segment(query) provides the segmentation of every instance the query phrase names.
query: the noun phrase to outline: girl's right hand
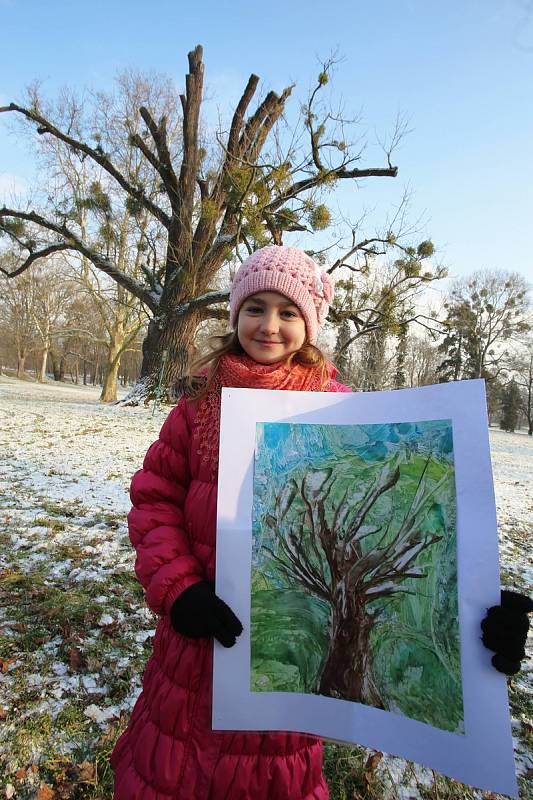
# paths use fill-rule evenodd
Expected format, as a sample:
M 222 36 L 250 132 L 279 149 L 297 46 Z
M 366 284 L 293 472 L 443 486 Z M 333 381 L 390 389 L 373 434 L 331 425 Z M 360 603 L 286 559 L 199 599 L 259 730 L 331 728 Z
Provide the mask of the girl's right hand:
M 201 581 L 189 587 L 174 601 L 170 611 L 171 622 L 175 630 L 181 634 L 190 638 L 197 639 L 214 637 L 225 647 L 232 647 L 236 642 L 236 637 L 240 635 L 243 629 L 242 625 L 229 606 L 216 595 L 213 584 L 207 581 Z

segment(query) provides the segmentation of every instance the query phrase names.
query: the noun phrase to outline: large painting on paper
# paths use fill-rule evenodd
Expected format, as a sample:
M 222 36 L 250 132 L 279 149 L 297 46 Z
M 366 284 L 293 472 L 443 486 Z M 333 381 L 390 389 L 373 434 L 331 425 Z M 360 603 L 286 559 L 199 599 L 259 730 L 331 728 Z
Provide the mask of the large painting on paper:
M 403 423 L 341 425 L 257 423 L 253 491 L 253 543 L 251 596 L 251 691 L 256 692 L 292 692 L 323 695 L 370 705 L 458 733 L 463 733 L 463 702 L 461 682 L 457 586 L 456 511 L 452 425 L 448 419 Z

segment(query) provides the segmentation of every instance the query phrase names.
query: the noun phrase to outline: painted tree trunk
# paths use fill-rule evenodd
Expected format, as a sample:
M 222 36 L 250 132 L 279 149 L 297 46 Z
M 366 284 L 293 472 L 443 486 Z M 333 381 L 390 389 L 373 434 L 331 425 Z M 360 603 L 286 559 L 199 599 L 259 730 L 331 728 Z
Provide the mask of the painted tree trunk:
M 321 677 L 319 690 L 320 694 L 373 705 L 381 708 L 381 703 L 372 678 L 372 658 L 370 640 L 372 621 L 365 608 L 364 604 L 355 597 L 348 603 L 343 593 L 339 593 L 338 601 L 333 609 L 330 645 Z

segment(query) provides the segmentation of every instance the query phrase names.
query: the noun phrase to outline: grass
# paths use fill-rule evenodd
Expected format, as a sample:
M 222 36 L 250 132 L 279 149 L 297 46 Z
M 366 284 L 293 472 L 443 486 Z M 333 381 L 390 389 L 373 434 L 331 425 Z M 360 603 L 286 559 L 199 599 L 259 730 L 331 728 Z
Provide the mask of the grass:
M 122 634 L 122 627 L 131 632 L 150 627 L 151 620 L 132 615 L 144 604 L 144 593 L 133 571 L 118 570 L 113 576 L 111 587 L 93 580 L 69 581 L 67 569 L 62 577 L 49 579 L 49 568 L 66 561 L 81 567 L 93 566 L 95 555 L 83 553 L 87 542 L 72 541 L 69 533 L 78 538 L 80 534 L 71 521 L 83 508 L 43 501 L 39 505 L 39 517 L 25 521 L 28 527 L 42 526 L 54 533 L 67 534 L 64 541 L 47 540 L 47 560 L 36 564 L 26 560 L 35 548 L 30 536 L 28 544 L 11 551 L 9 565 L 0 572 L 0 602 L 11 624 L 0 630 L 0 668 L 9 678 L 3 708 L 0 704 L 0 720 L 4 727 L 3 741 L 9 742 L 9 747 L 0 748 L 0 786 L 11 784 L 17 799 L 110 800 L 113 778 L 109 760 L 116 738 L 126 726 L 129 715 L 123 711 L 118 719 L 111 719 L 103 728 L 85 715 L 88 706 L 96 704 L 101 708 L 117 705 L 126 700 L 137 687 L 150 651 L 150 640 L 138 644 Z M 20 540 L 21 521 L 6 514 L 2 538 L 9 553 L 12 532 Z M 124 520 L 118 515 L 105 512 L 93 515 L 92 526 L 103 522 L 109 530 L 118 529 Z M 82 686 L 83 675 L 96 675 L 106 688 L 104 694 L 90 693 Z M 50 691 L 61 682 L 53 667 L 58 662 L 64 665 L 66 682 L 56 701 Z M 40 674 L 42 682 L 36 686 L 28 684 L 28 675 Z M 114 621 L 109 625 L 99 625 L 103 613 L 110 614 Z M 95 600 L 101 594 L 112 596 L 112 603 L 102 604 Z M 124 627 L 116 622 L 118 612 L 123 615 Z M 123 669 L 116 666 L 122 658 L 127 665 Z M 102 541 L 94 536 L 95 545 Z
M 131 700 L 139 686 L 144 667 L 151 650 L 150 640 L 135 642 L 135 633 L 155 628 L 155 619 L 136 613 L 145 608 L 144 592 L 133 571 L 134 555 L 125 532 L 125 515 L 67 500 L 54 500 L 31 495 L 32 509 L 22 481 L 14 474 L 0 504 L 0 556 L 3 560 L 0 569 L 0 728 L 0 798 L 6 797 L 5 786 L 12 785 L 15 800 L 111 800 L 113 775 L 108 761 L 117 738 L 127 725 Z M 324 768 L 332 800 L 480 800 L 496 800 L 495 794 L 475 792 L 463 785 L 399 760 L 372 758 L 372 752 L 362 748 L 325 743 Z M 513 717 L 520 721 L 514 731 L 523 753 L 533 748 L 533 697 L 521 677 L 511 680 L 509 694 Z M 512 565 L 523 563 L 527 545 L 526 531 L 517 527 L 504 536 L 513 550 Z M 85 714 L 89 706 L 94 704 L 103 709 L 124 704 L 120 716 L 98 725 Z M 106 571 L 112 571 L 104 583 L 83 577 L 85 569 L 96 565 L 102 553 Z M 110 564 L 101 538 L 111 536 L 119 547 L 120 567 Z M 519 780 L 521 800 L 533 800 L 532 782 L 524 777 Z M 508 585 L 523 586 L 520 570 L 513 567 L 504 574 Z M 106 694 L 89 693 L 82 683 L 89 676 L 94 676 L 98 688 L 106 687 Z M 69 578 L 68 563 L 80 569 L 79 581 Z M 119 473 L 105 471 L 101 480 L 120 478 Z M 86 435 L 99 427 L 88 422 L 82 426 Z M 115 620 L 109 625 L 99 625 L 103 613 Z M 29 675 L 39 675 L 42 682 L 32 686 Z M 46 427 L 46 417 L 38 418 L 35 426 Z M 97 548 L 97 552 L 84 553 L 87 544 Z M 35 554 L 46 553 L 46 560 L 36 561 Z M 100 594 L 109 598 L 106 603 L 96 602 Z M 47 529 L 31 533 L 32 526 Z M 65 675 L 57 675 L 58 665 Z

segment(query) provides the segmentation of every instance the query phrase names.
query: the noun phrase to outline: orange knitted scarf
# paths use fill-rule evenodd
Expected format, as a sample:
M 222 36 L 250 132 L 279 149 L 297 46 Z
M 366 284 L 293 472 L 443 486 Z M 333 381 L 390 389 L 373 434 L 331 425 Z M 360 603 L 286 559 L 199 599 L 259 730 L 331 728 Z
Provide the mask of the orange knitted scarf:
M 317 367 L 307 367 L 297 363 L 287 367 L 286 362 L 270 365 L 261 365 L 246 356 L 225 355 L 220 360 L 212 386 L 199 403 L 193 433 L 198 452 L 205 463 L 209 465 L 212 479 L 216 480 L 218 469 L 220 427 L 221 387 L 269 389 L 306 391 L 328 391 L 328 386 L 322 386 L 322 370 Z M 332 379 L 335 369 L 331 366 L 328 373 Z

